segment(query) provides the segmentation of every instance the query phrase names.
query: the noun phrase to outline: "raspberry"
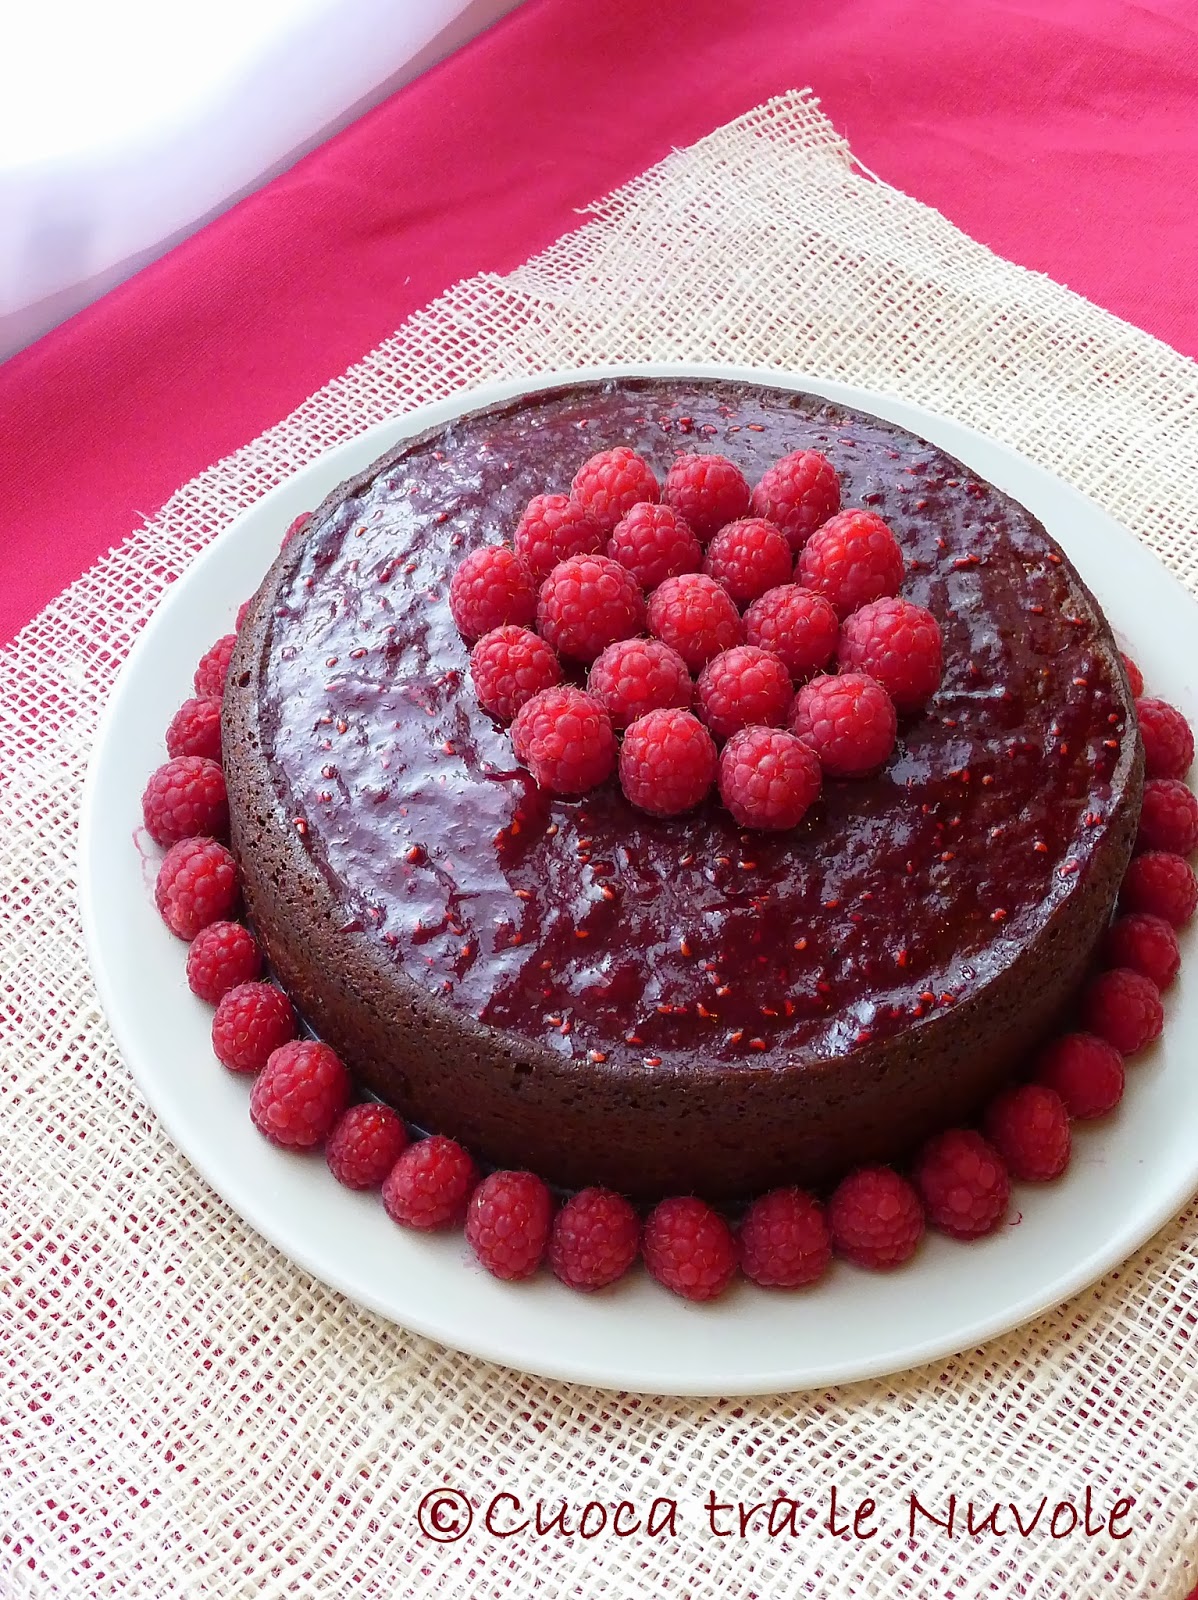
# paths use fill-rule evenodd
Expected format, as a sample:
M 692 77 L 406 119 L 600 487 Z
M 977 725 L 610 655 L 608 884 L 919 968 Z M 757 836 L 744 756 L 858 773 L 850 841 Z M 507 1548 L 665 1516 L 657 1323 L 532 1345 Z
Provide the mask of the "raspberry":
M 455 570 L 449 587 L 449 606 L 454 622 L 465 639 L 474 640 L 502 626 L 531 624 L 536 612 L 537 587 L 530 570 L 508 545 L 490 545 L 475 550 L 465 557 Z
M 863 510 L 846 510 L 831 518 L 810 537 L 799 558 L 798 574 L 801 585 L 826 596 L 841 619 L 872 601 L 896 595 L 903 579 L 904 565 L 901 550 L 890 527 L 877 515 Z
M 888 1271 L 906 1262 L 914 1253 L 924 1233 L 924 1214 L 918 1197 L 912 1186 L 889 1167 L 871 1167 L 855 1170 L 842 1180 L 828 1202 L 828 1222 L 834 1251 L 857 1266 L 872 1270 Z
M 811 1284 L 823 1276 L 831 1262 L 831 1238 L 822 1210 L 813 1196 L 797 1188 L 781 1188 L 761 1196 L 749 1206 L 738 1232 L 740 1266 L 746 1277 L 764 1287 L 794 1288 Z
M 640 1220 L 634 1207 L 622 1196 L 600 1188 L 588 1188 L 572 1196 L 557 1213 L 552 1224 L 549 1246 L 549 1263 L 556 1276 L 571 1288 L 583 1291 L 593 1291 L 606 1287 L 620 1278 L 632 1265 L 639 1252 Z
M 302 532 L 313 520 L 313 512 L 304 512 L 295 518 L 285 531 L 280 542 L 280 549 L 285 548 L 295 536 Z
M 1119 917 L 1108 930 L 1103 947 L 1103 959 L 1108 966 L 1131 968 L 1147 977 L 1161 990 L 1167 989 L 1174 980 L 1180 967 L 1180 948 L 1173 927 L 1162 917 L 1146 913 L 1134 913 Z
M 590 668 L 587 690 L 607 708 L 615 729 L 622 731 L 638 718 L 653 710 L 668 708 L 689 708 L 694 687 L 686 664 L 675 650 L 657 640 L 639 638 L 618 641 L 606 647 Z
M 565 495 L 545 494 L 532 497 L 528 504 L 513 535 L 513 548 L 529 569 L 538 584 L 562 561 L 574 556 L 602 552 L 605 542 L 605 531 L 587 516 L 580 505 Z
M 676 458 L 666 478 L 661 498 L 682 514 L 701 541 L 706 542 L 724 525 L 744 516 L 749 507 L 750 488 L 742 472 L 724 456 L 716 454 L 683 454 Z
M 529 629 L 507 624 L 486 634 L 474 646 L 470 655 L 470 672 L 480 704 L 488 713 L 509 723 L 525 703 L 540 692 L 561 682 L 562 672 L 560 662 L 549 644 Z
M 202 656 L 194 675 L 194 691 L 198 698 L 220 700 L 223 695 L 229 664 L 236 642 L 236 633 L 231 633 L 222 637 Z
M 625 514 L 638 502 L 658 502 L 660 494 L 659 486 L 648 464 L 630 448 L 619 446 L 592 456 L 577 471 L 572 481 L 571 492 L 586 514 L 609 534 Z
M 732 522 L 717 532 L 708 548 L 704 562 L 704 571 L 724 587 L 738 606 L 747 605 L 776 587 L 789 584 L 793 569 L 793 555 L 785 536 L 772 524 L 760 518 Z
M 644 597 L 635 579 L 621 563 L 603 555 L 573 557 L 557 565 L 541 585 L 536 609 L 538 630 L 561 655 L 587 662 L 594 660 L 608 644 L 637 634 L 644 624 Z
M 698 679 L 696 697 L 700 715 L 717 737 L 725 738 L 750 725 L 779 727 L 785 725 L 793 696 L 793 687 L 784 662 L 770 652 L 746 644 L 721 653 L 709 662 Z
M 511 731 L 515 752 L 542 788 L 561 795 L 580 795 L 604 781 L 614 770 L 618 752 L 609 714 L 595 698 L 569 686 L 545 689 L 522 707 L 513 722 Z
M 171 759 L 153 772 L 142 795 L 142 808 L 145 827 L 156 844 L 169 846 L 185 838 L 201 835 L 212 837 L 224 836 L 228 828 L 228 803 L 223 771 L 215 761 L 202 756 L 180 756 Z
M 776 729 L 749 727 L 734 735 L 725 746 L 720 758 L 719 789 L 725 804 L 742 827 L 779 830 L 795 827 L 820 793 L 821 783 L 820 763 L 811 748 L 792 734 Z
M 994 1231 L 1007 1211 L 1009 1199 L 1009 1177 L 1000 1155 L 984 1137 L 971 1129 L 952 1129 L 930 1139 L 921 1150 L 915 1164 L 913 1180 L 924 1205 L 929 1223 L 954 1238 L 973 1239 Z
M 1198 881 L 1193 870 L 1181 856 L 1162 851 L 1151 851 L 1133 858 L 1126 871 L 1120 891 L 1120 907 L 1127 912 L 1143 912 L 1162 917 L 1175 927 L 1183 927 L 1189 922 L 1198 906 Z
M 221 739 L 221 701 L 215 698 L 193 699 L 184 702 L 168 726 L 165 743 L 168 755 L 173 758 L 188 756 L 199 757 L 220 763 L 222 754 Z
M 902 598 L 882 598 L 862 607 L 842 622 L 838 648 L 839 666 L 871 675 L 884 687 L 900 713 L 917 711 L 927 703 L 939 685 L 942 672 L 942 645 L 939 625 L 929 611 Z
M 618 561 L 629 570 L 645 592 L 650 592 L 668 577 L 698 571 L 703 563 L 703 553 L 697 537 L 679 513 L 670 506 L 641 502 L 632 507 L 614 528 L 606 548 L 608 556 Z
M 708 795 L 716 777 L 719 757 L 710 733 L 691 712 L 679 709 L 659 709 L 636 720 L 626 732 L 620 752 L 619 772 L 622 789 L 631 804 L 656 816 L 672 816 L 696 807 Z
M 229 990 L 218 1003 L 212 1025 L 212 1044 L 218 1060 L 232 1072 L 256 1073 L 263 1069 L 274 1051 L 296 1037 L 296 1017 L 290 1002 L 280 990 L 269 983 L 250 981 Z
M 1014 1178 L 1031 1182 L 1046 1182 L 1058 1177 L 1068 1165 L 1071 1152 L 1071 1141 L 1068 1112 L 1060 1095 L 1045 1085 L 1029 1083 L 1009 1089 L 995 1098 L 986 1112 L 985 1133 Z
M 229 916 L 239 899 L 239 879 L 234 858 L 224 846 L 209 838 L 192 837 L 178 841 L 167 852 L 158 871 L 155 889 L 156 906 L 165 923 L 180 938 L 190 942 L 207 925 Z
M 768 591 L 751 605 L 745 615 L 746 638 L 750 644 L 767 649 L 780 656 L 794 680 L 800 683 L 825 666 L 835 653 L 839 634 L 839 623 L 834 610 L 826 599 L 796 585 L 784 585 Z
M 246 617 L 253 602 L 253 596 L 241 603 L 236 614 L 235 625 L 235 632 L 239 633 L 244 623 Z
M 691 671 L 699 671 L 717 654 L 743 641 L 743 626 L 736 606 L 726 591 L 705 573 L 690 573 L 664 580 L 649 601 L 647 621 L 650 633 L 677 651 Z
M 1136 844 L 1138 850 L 1159 850 L 1187 857 L 1198 848 L 1198 797 L 1180 780 L 1152 779 L 1144 785 L 1139 831 Z
M 671 1291 L 687 1299 L 699 1302 L 712 1300 L 726 1289 L 738 1269 L 735 1238 L 724 1219 L 704 1202 L 692 1196 L 664 1199 L 653 1209 L 645 1223 L 642 1241 L 642 1254 L 649 1274 Z
M 229 990 L 257 978 L 263 969 L 263 956 L 260 947 L 248 929 L 236 922 L 219 921 L 210 923 L 199 931 L 189 947 L 186 965 L 187 981 L 192 992 L 203 1001 L 215 1006 Z
M 1143 676 L 1136 662 L 1125 653 L 1121 657 L 1133 699 L 1138 699 L 1143 695 L 1144 689 Z
M 1194 758 L 1194 735 L 1187 721 L 1178 710 L 1162 700 L 1142 697 L 1135 701 L 1145 753 L 1145 773 L 1148 778 L 1179 779 L 1184 778 Z
M 480 1263 L 493 1275 L 508 1282 L 528 1278 L 537 1269 L 545 1252 L 552 1218 L 553 1200 L 547 1185 L 533 1173 L 522 1171 L 495 1171 L 476 1187 L 468 1204 L 465 1226 L 466 1237 Z
M 434 1230 L 456 1224 L 464 1218 L 468 1200 L 478 1180 L 477 1169 L 467 1151 L 455 1141 L 440 1135 L 434 1135 L 407 1146 L 382 1184 L 382 1200 L 388 1215 L 398 1223 L 421 1230 Z
M 857 777 L 872 771 L 885 762 L 894 748 L 897 726 L 896 710 L 885 690 L 872 678 L 862 673 L 846 673 L 835 676 L 818 676 L 799 689 L 790 718 L 790 729 L 814 750 L 825 773 L 835 777 Z
M 1159 1037 L 1163 1026 L 1163 1009 L 1156 985 L 1141 973 L 1129 968 L 1114 968 L 1099 975 L 1090 981 L 1082 996 L 1081 1012 L 1084 1029 L 1106 1040 L 1124 1056 L 1134 1054 Z
M 379 1188 L 394 1166 L 407 1143 L 407 1134 L 402 1120 L 390 1106 L 371 1101 L 350 1106 L 340 1118 L 329 1137 L 325 1154 L 330 1171 L 339 1183 L 351 1189 L 364 1190 Z
M 1060 1097 L 1070 1117 L 1080 1120 L 1089 1120 L 1103 1116 L 1116 1107 L 1123 1096 L 1125 1077 L 1123 1057 L 1107 1040 L 1085 1033 L 1071 1033 L 1057 1040 L 1042 1052 L 1036 1064 L 1035 1074 L 1037 1081 L 1056 1092 Z
M 785 534 L 793 551 L 799 551 L 811 534 L 839 509 L 840 503 L 840 483 L 832 464 L 816 450 L 794 452 L 782 458 L 765 471 L 752 493 L 751 507 L 754 514 L 775 524 Z
M 344 1064 L 329 1046 L 310 1040 L 299 1040 L 282 1045 L 273 1052 L 254 1082 L 250 1098 L 250 1118 L 261 1133 L 273 1143 L 289 1150 L 308 1150 L 322 1144 L 333 1131 L 351 1099 L 352 1083 Z

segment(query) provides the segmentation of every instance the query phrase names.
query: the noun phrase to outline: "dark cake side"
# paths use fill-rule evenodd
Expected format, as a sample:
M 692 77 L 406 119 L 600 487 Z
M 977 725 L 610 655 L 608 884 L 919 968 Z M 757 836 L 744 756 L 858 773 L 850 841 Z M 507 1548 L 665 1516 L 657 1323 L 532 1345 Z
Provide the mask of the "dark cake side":
M 893 1026 L 888 1035 L 828 1054 L 777 1046 L 735 1060 L 647 1054 L 622 1045 L 568 1055 L 518 1031 L 479 1021 L 464 1005 L 414 980 L 312 848 L 306 822 L 264 753 L 275 732 L 263 726 L 264 684 L 276 647 L 274 616 L 301 566 L 337 513 L 411 455 L 419 441 L 407 441 L 375 467 L 335 492 L 318 511 L 308 545 L 282 553 L 260 590 L 242 629 L 226 692 L 224 734 L 235 852 L 243 873 L 247 905 L 274 969 L 306 1019 L 372 1088 L 423 1127 L 452 1133 L 489 1161 L 534 1169 L 565 1187 L 600 1181 L 640 1198 L 695 1189 L 713 1198 L 737 1197 L 784 1182 L 822 1183 L 857 1162 L 896 1158 L 930 1131 L 967 1117 L 1056 1024 L 1075 994 L 1110 914 L 1139 820 L 1142 757 L 1122 668 L 1098 606 L 1066 562 L 1057 578 L 1068 582 L 1073 619 L 1088 626 L 1094 670 L 1106 676 L 1126 715 L 1112 763 L 1101 824 L 1087 837 L 1084 865 L 1054 887 L 1051 913 L 1021 942 L 995 930 L 1012 947 L 977 987 Z

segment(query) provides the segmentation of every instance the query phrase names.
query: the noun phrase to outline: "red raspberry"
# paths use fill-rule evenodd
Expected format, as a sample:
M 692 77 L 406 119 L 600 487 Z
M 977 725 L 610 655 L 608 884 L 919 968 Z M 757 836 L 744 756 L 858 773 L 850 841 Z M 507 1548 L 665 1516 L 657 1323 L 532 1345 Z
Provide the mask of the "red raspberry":
M 229 664 L 236 642 L 236 633 L 231 633 L 222 637 L 202 656 L 194 675 L 194 690 L 197 697 L 203 699 L 221 699 L 223 695 Z
M 643 594 L 635 579 L 621 563 L 603 555 L 574 557 L 557 565 L 541 585 L 537 605 L 537 626 L 540 632 L 561 655 L 585 662 L 594 660 L 609 643 L 637 634 L 643 626 L 645 611 Z
M 168 761 L 153 772 L 142 795 L 142 808 L 145 827 L 156 843 L 169 846 L 185 838 L 202 835 L 212 837 L 224 836 L 228 828 L 228 804 L 223 770 L 215 761 L 199 756 L 179 756 Z
M 973 1239 L 994 1231 L 1007 1211 L 1009 1200 L 1009 1177 L 1000 1155 L 980 1133 L 965 1129 L 952 1129 L 930 1139 L 919 1152 L 912 1177 L 931 1225 L 958 1239 Z
M 180 938 L 190 942 L 207 925 L 229 916 L 239 900 L 239 879 L 234 858 L 225 847 L 210 838 L 193 838 L 179 840 L 167 852 L 158 871 L 155 889 L 156 906 L 165 923 Z
M 789 722 L 790 729 L 816 752 L 824 772 L 835 777 L 857 777 L 873 771 L 888 759 L 895 745 L 897 725 L 896 710 L 885 690 L 872 678 L 862 673 L 844 673 L 836 676 L 820 675 L 803 686 L 797 694 Z
M 727 1288 L 737 1270 L 737 1251 L 733 1233 L 721 1216 L 700 1199 L 688 1196 L 665 1199 L 654 1208 L 645 1222 L 642 1241 L 642 1255 L 650 1275 L 674 1293 L 692 1301 L 703 1302 L 715 1298 Z
M 780 658 L 767 651 L 745 645 L 722 652 L 709 662 L 698 679 L 696 697 L 700 715 L 717 737 L 725 738 L 750 725 L 779 727 L 785 725 L 793 697 L 793 689 L 789 674 Z
M 294 537 L 303 531 L 313 520 L 313 512 L 305 512 L 296 517 L 284 532 L 280 544 L 281 549 L 286 547 Z
M 864 1269 L 886 1271 L 903 1264 L 913 1255 L 924 1233 L 924 1214 L 913 1186 L 888 1167 L 871 1167 L 855 1170 L 842 1180 L 828 1202 L 828 1223 L 835 1253 Z
M 1060 1094 L 1043 1085 L 1031 1083 L 1008 1089 L 995 1098 L 986 1112 L 985 1132 L 1013 1177 L 1028 1182 L 1046 1182 L 1058 1177 L 1068 1165 L 1071 1152 L 1071 1141 L 1068 1112 Z
M 703 553 L 697 537 L 679 513 L 669 506 L 640 502 L 632 507 L 614 528 L 606 548 L 608 555 L 629 570 L 646 593 L 653 590 L 669 576 L 698 571 L 703 563 Z
M 212 1027 L 213 1048 L 218 1060 L 231 1071 L 245 1073 L 260 1072 L 274 1051 L 295 1038 L 297 1022 L 294 1010 L 286 996 L 269 982 L 249 981 L 226 992 L 217 1005 Z
M 236 614 L 235 625 L 235 632 L 239 633 L 244 623 L 247 614 L 253 602 L 253 597 L 241 603 Z
M 703 565 L 706 573 L 724 586 L 738 606 L 747 605 L 776 587 L 789 584 L 793 569 L 793 556 L 785 535 L 771 523 L 759 518 L 751 518 L 730 523 L 717 532 L 708 548 Z
M 474 646 L 470 655 L 470 672 L 480 704 L 488 713 L 509 723 L 521 708 L 538 693 L 559 683 L 562 677 L 561 665 L 551 646 L 536 634 L 520 626 L 508 625 L 485 634 Z
M 592 456 L 577 471 L 571 484 L 572 496 L 604 531 L 610 533 L 635 503 L 659 501 L 659 486 L 648 464 L 630 448 L 619 446 Z
M 324 1142 L 330 1136 L 350 1101 L 353 1086 L 345 1066 L 329 1046 L 310 1040 L 300 1040 L 283 1044 L 272 1053 L 253 1085 L 250 1097 L 250 1117 L 256 1127 L 271 1142 L 286 1149 L 309 1150 Z
M 841 619 L 872 601 L 896 595 L 903 579 L 904 564 L 901 550 L 891 529 L 878 515 L 862 510 L 846 510 L 831 518 L 810 537 L 799 558 L 798 575 L 800 584 L 828 599 Z
M 840 503 L 840 483 L 832 464 L 816 450 L 794 452 L 784 457 L 765 471 L 752 493 L 751 507 L 754 514 L 775 524 L 785 535 L 794 551 L 800 550 L 812 533 L 839 509 Z
M 1198 881 L 1193 870 L 1181 856 L 1162 851 L 1150 851 L 1133 859 L 1127 868 L 1120 891 L 1120 907 L 1128 912 L 1143 912 L 1162 917 L 1175 927 L 1183 927 L 1190 921 L 1198 904 Z
M 468 1200 L 478 1180 L 477 1169 L 467 1151 L 455 1141 L 440 1135 L 433 1135 L 410 1145 L 404 1150 L 383 1183 L 382 1198 L 387 1214 L 399 1224 L 426 1231 L 455 1225 L 464 1219 Z
M 640 1220 L 634 1207 L 622 1196 L 601 1188 L 587 1188 L 572 1196 L 557 1213 L 552 1224 L 549 1246 L 549 1263 L 556 1276 L 571 1288 L 582 1291 L 593 1291 L 606 1287 L 623 1276 L 636 1259 L 639 1247 Z
M 262 951 L 252 934 L 241 924 L 230 921 L 211 922 L 198 932 L 188 950 L 186 969 L 188 985 L 196 997 L 214 1006 L 231 989 L 255 979 L 260 975 L 263 965 Z
M 1135 701 L 1145 753 L 1145 770 L 1147 778 L 1183 779 L 1193 762 L 1195 745 L 1193 732 L 1181 712 L 1162 700 L 1142 697 Z
M 722 799 L 740 825 L 751 828 L 781 830 L 795 827 L 820 793 L 821 775 L 818 759 L 810 747 L 790 733 L 775 729 L 750 727 L 734 735 L 725 746 L 720 759 L 719 786 Z
M 542 494 L 530 500 L 515 531 L 513 545 L 515 552 L 524 562 L 538 584 L 562 561 L 578 555 L 600 553 L 605 546 L 605 531 L 589 518 L 578 503 L 561 494 Z
M 1138 699 L 1143 695 L 1144 689 L 1143 676 L 1136 662 L 1125 653 L 1121 657 L 1133 699 Z
M 489 545 L 475 550 L 465 557 L 455 570 L 449 587 L 449 606 L 454 622 L 465 639 L 474 640 L 502 626 L 531 624 L 536 613 L 537 587 L 530 570 L 508 545 Z
M 671 816 L 694 808 L 706 797 L 715 781 L 719 757 L 710 733 L 691 712 L 679 709 L 660 709 L 639 718 L 627 729 L 620 752 L 619 769 L 621 786 L 630 803 L 656 816 Z
M 784 585 L 768 591 L 751 605 L 744 616 L 747 642 L 780 655 L 795 682 L 802 682 L 825 666 L 835 653 L 839 634 L 839 623 L 834 610 L 826 599 L 796 585 Z
M 1163 1027 L 1163 1009 L 1156 985 L 1141 973 L 1129 968 L 1114 968 L 1092 979 L 1082 995 L 1081 1012 L 1084 1029 L 1106 1040 L 1125 1056 L 1135 1053 L 1159 1037 Z
M 173 758 L 188 756 L 199 757 L 220 763 L 222 754 L 221 739 L 221 701 L 215 698 L 193 699 L 184 702 L 168 726 L 165 743 L 168 755 Z
M 743 626 L 736 606 L 726 591 L 705 573 L 690 573 L 665 580 L 650 598 L 648 609 L 648 626 L 651 633 L 677 651 L 691 671 L 699 671 L 717 654 L 743 641 Z
M 1175 978 L 1180 967 L 1180 949 L 1176 934 L 1169 922 L 1159 916 L 1146 913 L 1135 913 L 1119 917 L 1108 930 L 1103 947 L 1103 959 L 1108 966 L 1130 968 L 1145 975 L 1161 990 L 1168 988 Z
M 527 767 L 542 788 L 561 795 L 579 795 L 603 782 L 616 767 L 617 747 L 609 715 L 599 701 L 580 690 L 566 686 L 543 690 L 521 708 L 512 724 L 513 745 L 518 759 Z
M 590 668 L 587 690 L 606 707 L 616 729 L 622 731 L 638 718 L 653 710 L 668 708 L 688 708 L 691 704 L 693 685 L 687 666 L 678 653 L 658 640 L 638 638 L 618 641 L 606 647 Z
M 662 494 L 662 499 L 683 515 L 701 541 L 706 542 L 724 525 L 744 516 L 749 507 L 750 488 L 742 472 L 724 456 L 716 454 L 684 454 L 677 457 L 666 478 Z
M 523 1171 L 495 1171 L 481 1181 L 469 1200 L 465 1225 L 466 1237 L 480 1263 L 493 1275 L 508 1282 L 527 1278 L 535 1272 L 545 1252 L 552 1218 L 553 1200 L 547 1185 L 534 1173 Z
M 840 667 L 867 673 L 883 685 L 900 713 L 917 711 L 925 705 L 939 686 L 942 672 L 942 645 L 939 625 L 929 611 L 902 598 L 883 598 L 862 607 L 842 622 L 838 650 Z
M 330 1171 L 339 1183 L 353 1190 L 365 1190 L 379 1188 L 395 1165 L 407 1143 L 407 1134 L 402 1120 L 392 1107 L 372 1101 L 351 1105 L 343 1114 L 329 1137 L 325 1154 Z
M 1123 1058 L 1110 1042 L 1091 1034 L 1073 1032 L 1055 1041 L 1042 1052 L 1036 1064 L 1035 1075 L 1038 1081 L 1059 1094 L 1070 1117 L 1080 1120 L 1089 1120 L 1103 1116 L 1116 1107 L 1123 1096 L 1125 1077 Z
M 1164 851 L 1187 857 L 1198 848 L 1198 797 L 1180 780 L 1152 779 L 1145 784 L 1136 846 L 1138 850 Z
M 824 1275 L 831 1262 L 831 1237 L 822 1209 L 813 1196 L 797 1188 L 781 1188 L 761 1196 L 749 1206 L 738 1231 L 739 1262 L 744 1275 L 761 1286 L 791 1288 L 809 1285 Z

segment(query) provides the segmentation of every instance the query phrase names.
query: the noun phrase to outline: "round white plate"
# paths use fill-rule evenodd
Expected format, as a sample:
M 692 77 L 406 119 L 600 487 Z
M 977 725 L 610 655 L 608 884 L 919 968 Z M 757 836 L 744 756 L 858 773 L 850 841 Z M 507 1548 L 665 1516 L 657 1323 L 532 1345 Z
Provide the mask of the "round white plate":
M 1192 645 L 1198 614 L 1190 597 L 1134 538 L 1081 495 L 999 444 L 895 398 L 814 379 L 727 367 L 645 366 L 574 372 L 478 389 L 380 426 L 331 451 L 264 498 L 213 543 L 170 590 L 131 653 L 104 716 L 88 778 L 82 811 L 80 892 L 87 943 L 100 996 L 137 1082 L 182 1151 L 241 1216 L 314 1276 L 398 1323 L 454 1347 L 545 1376 L 641 1392 L 730 1396 L 819 1386 L 894 1372 L 971 1347 L 1053 1306 L 1127 1257 L 1198 1191 L 1198 1077 L 1191 1058 L 1198 1033 L 1198 982 L 1191 971 L 1168 993 L 1166 1038 L 1132 1067 L 1124 1104 L 1104 1125 L 1078 1128 L 1071 1171 L 1058 1185 L 1016 1188 L 1008 1227 L 969 1247 L 931 1236 L 912 1265 L 892 1275 L 870 1275 L 840 1262 L 815 1290 L 785 1295 L 740 1283 L 719 1302 L 699 1307 L 677 1300 L 638 1272 L 598 1297 L 572 1294 L 545 1271 L 526 1284 L 503 1285 L 474 1264 L 461 1236 L 425 1237 L 394 1226 L 377 1198 L 340 1189 L 320 1158 L 281 1153 L 260 1137 L 248 1119 L 248 1084 L 218 1066 L 210 1047 L 211 1012 L 185 986 L 184 947 L 159 922 L 151 895 L 159 853 L 140 829 L 140 795 L 149 774 L 164 758 L 163 731 L 189 693 L 195 663 L 213 639 L 231 629 L 238 603 L 255 590 L 289 521 L 402 437 L 457 414 L 551 382 L 619 374 L 717 376 L 795 386 L 890 419 L 948 450 L 1034 511 L 1068 551 L 1140 662 L 1149 686 L 1198 721 Z

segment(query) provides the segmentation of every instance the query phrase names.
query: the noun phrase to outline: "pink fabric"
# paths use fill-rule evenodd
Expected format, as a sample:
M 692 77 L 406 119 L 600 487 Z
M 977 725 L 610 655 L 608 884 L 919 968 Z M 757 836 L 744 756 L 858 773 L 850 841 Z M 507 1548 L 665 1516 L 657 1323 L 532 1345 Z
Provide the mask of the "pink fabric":
M 1190 0 L 804 0 L 659 0 L 529 0 L 509 17 L 150 268 L 0 368 L 0 637 L 6 637 L 189 477 L 271 425 L 450 283 L 483 269 L 506 271 L 580 221 L 575 209 L 783 88 L 812 85 L 860 159 L 884 179 L 931 204 L 999 253 L 1047 273 L 1189 354 L 1198 355 L 1192 196 L 1198 188 L 1198 14 Z

